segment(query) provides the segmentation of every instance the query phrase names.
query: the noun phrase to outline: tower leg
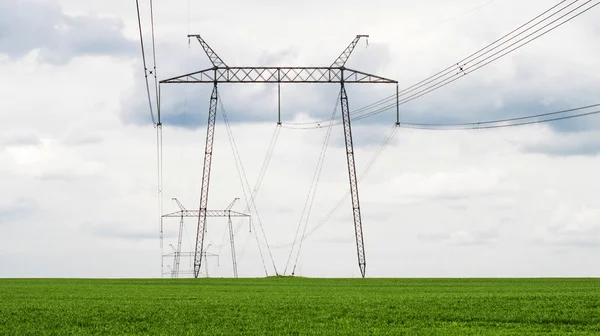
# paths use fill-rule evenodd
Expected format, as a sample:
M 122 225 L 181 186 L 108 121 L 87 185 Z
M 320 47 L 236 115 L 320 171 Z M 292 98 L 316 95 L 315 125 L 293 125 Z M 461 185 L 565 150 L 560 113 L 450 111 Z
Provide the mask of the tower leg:
M 360 207 L 358 189 L 354 156 L 352 134 L 349 108 L 348 103 L 348 99 L 344 84 L 343 82 L 341 85 L 341 101 L 342 115 L 344 130 L 346 150 L 350 187 L 351 193 L 356 242 L 357 249 L 358 263 L 362 277 L 365 278 L 366 268 L 366 260 L 364 246 L 363 234 Z
M 175 271 L 175 267 L 177 260 L 177 253 L 175 252 L 173 263 L 173 266 L 171 268 L 171 278 L 176 278 L 177 276 Z
M 203 252 L 204 257 L 205 261 L 206 277 L 206 278 L 210 278 L 209 277 L 208 260 L 207 255 L 208 257 L 207 252 Z
M 234 234 L 232 222 L 231 218 L 229 215 L 228 222 L 230 238 L 231 249 L 233 268 L 234 278 L 238 278 L 237 264 L 236 257 L 234 241 Z
M 173 272 L 173 277 L 178 279 L 179 273 L 180 260 L 181 252 L 182 238 L 182 234 L 184 227 L 184 218 L 182 215 L 180 219 L 180 224 L 179 228 L 178 237 L 177 249 L 175 252 L 175 256 Z
M 210 100 L 210 104 L 208 117 L 207 130 L 204 161 L 201 192 L 197 232 L 194 262 L 194 277 L 198 278 L 200 271 L 202 261 L 206 224 L 206 219 L 209 187 L 211 167 L 215 125 L 218 99 L 217 96 L 217 83 L 215 82 Z

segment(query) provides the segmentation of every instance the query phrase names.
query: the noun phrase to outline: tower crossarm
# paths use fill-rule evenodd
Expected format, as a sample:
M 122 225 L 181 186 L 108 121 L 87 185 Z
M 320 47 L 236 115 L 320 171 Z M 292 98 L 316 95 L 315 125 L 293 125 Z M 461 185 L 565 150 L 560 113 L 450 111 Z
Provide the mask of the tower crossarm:
M 195 252 L 182 252 L 178 254 L 182 257 L 193 257 L 195 256 Z M 204 252 L 203 255 L 205 255 L 209 257 L 217 257 L 220 255 L 216 254 L 207 252 Z M 173 252 L 162 255 L 165 257 L 172 257 L 176 255 L 177 254 Z
M 180 209 L 180 210 L 185 211 L 186 209 L 183 205 L 183 204 L 176 198 L 171 199 L 175 202 L 176 202 L 176 203 Z
M 232 207 L 233 207 L 237 200 L 238 202 L 239 198 L 236 198 L 227 206 L 226 211 L 230 211 Z
M 275 83 L 372 83 L 396 83 L 398 81 L 352 69 L 337 67 L 218 67 L 198 71 L 167 79 L 161 81 L 161 83 Z
M 206 210 L 206 217 L 250 217 L 250 215 L 234 211 L 228 210 Z M 162 216 L 163 218 L 184 217 L 189 217 L 196 218 L 200 216 L 200 210 L 183 210 L 175 212 L 166 214 Z
M 332 65 L 332 67 L 344 67 L 348 59 L 357 45 L 361 38 L 367 38 L 368 40 L 369 35 L 357 35 L 355 38 L 349 45 L 340 55 Z
M 188 35 L 188 38 L 196 38 L 203 48 L 214 67 L 227 67 L 227 66 L 222 60 L 206 42 L 200 35 Z

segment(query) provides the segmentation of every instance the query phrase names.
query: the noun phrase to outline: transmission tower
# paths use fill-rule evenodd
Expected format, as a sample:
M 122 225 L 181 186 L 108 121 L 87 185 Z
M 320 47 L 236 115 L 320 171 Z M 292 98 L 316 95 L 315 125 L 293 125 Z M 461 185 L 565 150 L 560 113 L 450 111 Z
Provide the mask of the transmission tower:
M 161 217 L 166 218 L 180 218 L 180 224 L 178 234 L 178 238 L 177 247 L 172 254 L 168 254 L 164 256 L 173 256 L 173 266 L 171 272 L 171 276 L 175 278 L 182 273 L 179 269 L 180 261 L 180 256 L 189 256 L 190 253 L 182 253 L 181 250 L 184 218 L 200 218 L 201 214 L 207 217 L 224 217 L 228 219 L 228 229 L 229 233 L 234 277 L 238 277 L 237 263 L 235 249 L 234 238 L 234 234 L 232 222 L 232 218 L 237 218 L 250 217 L 250 215 L 234 211 L 231 210 L 235 203 L 240 198 L 235 198 L 227 207 L 225 210 L 207 210 L 203 212 L 199 210 L 187 210 L 177 198 L 173 198 L 180 210 L 176 212 L 166 214 Z M 213 254 L 209 254 L 203 249 L 200 254 L 200 257 L 206 259 L 207 256 L 217 256 Z M 199 269 L 196 274 L 196 269 L 194 266 L 194 276 L 197 278 L 199 274 Z M 195 252 L 190 252 L 194 255 L 195 262 L 198 254 Z M 206 230 L 206 226 L 203 231 L 203 236 Z
M 176 273 L 173 272 L 173 267 L 169 265 L 166 266 L 171 270 L 167 272 L 162 272 L 163 276 L 166 275 L 170 276 L 173 278 L 177 278 L 183 275 L 194 275 L 193 269 L 189 270 L 180 270 Z M 209 257 L 217 257 L 217 264 L 219 264 L 219 255 L 205 251 L 202 254 L 204 259 L 206 272 L 206 277 L 208 277 L 208 266 L 207 262 Z M 196 254 L 193 252 L 182 252 L 178 254 L 180 257 L 184 257 L 193 258 Z M 174 251 L 173 253 L 168 253 L 163 255 L 163 258 L 170 258 L 175 259 L 173 258 L 177 255 Z
M 342 113 L 350 189 L 352 197 L 352 204 L 358 263 L 363 279 L 366 272 L 366 260 L 358 189 L 356 173 L 349 106 L 345 85 L 350 83 L 371 84 L 377 83 L 396 84 L 396 90 L 398 94 L 398 81 L 351 69 L 344 66 L 361 38 L 368 38 L 368 35 L 357 35 L 330 67 L 230 67 L 219 57 L 200 35 L 188 35 L 188 38 L 196 38 L 212 63 L 213 67 L 171 78 L 162 80 L 160 84 L 183 83 L 213 83 L 213 90 L 210 99 L 201 190 L 199 215 L 196 240 L 194 267 L 195 277 L 198 277 L 202 261 L 202 255 L 207 214 L 207 206 L 209 187 L 218 94 L 217 83 L 278 83 L 278 124 L 281 124 L 281 117 L 280 84 L 285 83 L 333 83 L 340 84 L 341 90 L 340 102 L 342 107 Z M 396 125 L 399 125 L 399 113 L 397 103 Z M 159 123 L 162 121 L 159 113 Z

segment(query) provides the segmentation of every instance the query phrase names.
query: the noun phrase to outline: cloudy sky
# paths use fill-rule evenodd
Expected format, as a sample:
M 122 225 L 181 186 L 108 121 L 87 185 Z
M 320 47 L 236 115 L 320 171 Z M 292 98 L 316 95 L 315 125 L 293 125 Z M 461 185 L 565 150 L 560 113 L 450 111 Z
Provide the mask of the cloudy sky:
M 0 100 L 3 104 L 0 135 L 0 277 L 161 277 L 157 188 L 156 135 L 147 104 L 134 0 L 0 0 Z M 593 116 L 569 121 L 490 130 L 428 131 L 401 128 L 360 185 L 368 277 L 481 277 L 600 276 L 597 266 L 600 245 L 600 184 L 594 176 L 600 167 L 600 118 Z M 346 66 L 398 80 L 403 89 L 453 64 L 553 6 L 558 0 L 357 1 L 345 0 L 288 2 L 271 0 L 203 2 L 180 0 L 155 2 L 157 64 L 160 80 L 211 66 L 197 41 L 188 44 L 187 33 L 201 34 L 226 63 L 232 66 L 329 66 L 356 34 L 370 34 L 369 45 L 360 43 Z M 600 8 L 596 8 L 525 47 L 437 91 L 402 106 L 401 120 L 413 122 L 458 122 L 512 117 L 600 103 Z M 327 128 L 303 130 L 282 128 L 256 202 L 258 213 L 251 211 L 256 229 L 248 233 L 248 222 L 239 223 L 236 242 L 240 276 L 265 276 L 255 236 L 260 219 L 278 271 L 283 273 L 326 133 Z M 198 207 L 210 85 L 165 85 L 162 89 L 164 132 L 164 213 L 179 210 L 169 199 L 177 196 L 188 208 Z M 250 185 L 254 185 L 277 124 L 276 87 L 269 85 L 221 85 L 221 95 Z M 295 274 L 326 277 L 359 277 L 350 202 L 346 200 L 327 222 L 305 240 Z M 342 127 L 334 126 L 307 229 L 310 233 L 348 189 Z M 246 202 L 223 119 L 218 117 L 209 209 L 225 208 L 235 196 L 243 199 L 234 209 L 243 212 Z M 282 117 L 285 123 L 328 118 L 336 105 L 337 85 L 283 85 L 282 90 Z M 395 122 L 394 111 L 354 123 L 357 170 L 361 173 Z M 210 276 L 232 275 L 229 245 L 224 238 L 227 220 L 209 220 L 207 250 L 220 256 L 208 260 Z M 394 94 L 394 86 L 349 86 L 350 107 L 354 109 Z M 165 254 L 176 241 L 178 219 L 165 220 Z M 184 251 L 190 251 L 195 232 L 194 220 L 188 221 L 183 238 Z M 141 1 L 146 43 L 150 42 L 147 1 Z M 269 275 L 275 273 L 261 233 L 260 237 Z M 182 259 L 182 270 L 190 270 L 190 259 Z

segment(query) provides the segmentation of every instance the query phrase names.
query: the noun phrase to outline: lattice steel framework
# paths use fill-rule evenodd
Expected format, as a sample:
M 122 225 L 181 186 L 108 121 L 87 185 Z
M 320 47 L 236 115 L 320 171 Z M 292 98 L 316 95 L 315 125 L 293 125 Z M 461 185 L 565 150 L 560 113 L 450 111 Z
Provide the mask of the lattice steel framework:
M 341 85 L 342 94 L 341 99 L 348 169 L 357 246 L 358 262 L 362 277 L 366 275 L 366 261 L 355 164 L 348 99 L 344 85 L 349 83 L 376 84 L 395 84 L 398 93 L 398 81 L 344 67 L 347 61 L 361 38 L 368 38 L 368 35 L 357 35 L 331 66 L 327 67 L 229 67 L 212 49 L 200 35 L 188 35 L 188 38 L 196 38 L 212 63 L 214 67 L 162 80 L 161 84 L 182 83 L 193 84 L 204 83 L 213 83 L 214 87 L 210 102 L 207 130 L 207 138 L 201 191 L 195 262 L 195 277 L 198 277 L 202 259 L 202 252 L 206 222 L 208 215 L 206 208 L 207 205 L 215 121 L 216 116 L 217 88 L 217 83 L 277 83 L 278 87 L 282 83 L 336 83 Z M 278 104 L 279 108 L 278 123 L 281 124 L 280 95 L 278 90 Z M 397 107 L 396 114 L 396 124 L 398 125 L 399 112 Z

